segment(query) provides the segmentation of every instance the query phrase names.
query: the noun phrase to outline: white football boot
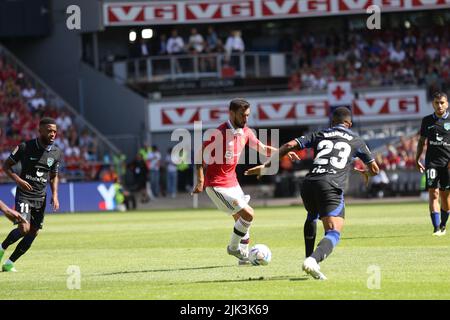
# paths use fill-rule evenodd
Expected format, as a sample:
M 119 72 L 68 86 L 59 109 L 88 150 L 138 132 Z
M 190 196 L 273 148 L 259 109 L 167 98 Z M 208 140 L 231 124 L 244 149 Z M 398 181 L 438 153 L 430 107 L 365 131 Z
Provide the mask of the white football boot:
M 320 267 L 316 260 L 311 257 L 309 257 L 305 259 L 303 263 L 302 268 L 306 273 L 311 275 L 314 279 L 319 280 L 327 280 L 327 277 L 321 272 L 320 271 Z
M 228 245 L 227 248 L 227 253 L 230 255 L 234 256 L 240 260 L 248 260 L 248 251 L 246 251 L 241 248 L 235 249 L 237 250 L 232 250 Z

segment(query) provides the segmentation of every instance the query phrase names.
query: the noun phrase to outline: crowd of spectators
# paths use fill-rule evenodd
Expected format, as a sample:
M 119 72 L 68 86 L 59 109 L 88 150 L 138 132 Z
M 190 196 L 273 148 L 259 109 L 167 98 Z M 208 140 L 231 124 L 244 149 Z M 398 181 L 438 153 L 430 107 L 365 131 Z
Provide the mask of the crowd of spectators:
M 156 145 L 151 146 L 145 145 L 140 148 L 135 158 L 131 161 L 127 163 L 126 168 L 121 178 L 123 182 L 124 188 L 126 190 L 138 198 L 140 202 L 145 203 L 159 197 L 163 197 L 176 198 L 178 192 L 190 192 L 193 184 L 192 177 L 192 172 L 193 168 L 189 161 L 189 155 L 184 152 L 177 154 L 172 154 L 172 148 L 167 148 L 164 157 Z
M 180 35 L 177 29 L 172 30 L 169 37 L 164 33 L 160 34 L 155 46 L 154 42 L 149 42 L 144 39 L 141 40 L 132 44 L 132 56 L 137 57 L 146 57 L 152 55 L 167 55 L 190 54 L 213 53 L 225 53 L 230 54 L 234 52 L 244 52 L 245 48 L 244 42 L 241 36 L 241 31 L 237 30 L 231 31 L 228 37 L 224 40 L 219 37 L 213 27 L 209 26 L 205 35 L 203 35 L 194 27 L 190 29 L 190 35 L 184 38 Z
M 131 58 L 159 56 L 188 55 L 192 56 L 211 53 L 223 53 L 223 64 L 238 68 L 239 64 L 232 61 L 231 53 L 254 52 L 263 50 L 271 52 L 281 52 L 286 54 L 287 80 L 284 85 L 291 91 L 313 90 L 325 90 L 330 81 L 351 81 L 353 88 L 370 87 L 383 87 L 397 85 L 402 86 L 409 85 L 427 87 L 430 93 L 450 88 L 450 36 L 448 28 L 444 26 L 383 28 L 379 30 L 369 30 L 365 29 L 348 31 L 340 30 L 333 30 L 329 32 L 311 31 L 298 34 L 290 33 L 272 32 L 261 40 L 261 36 L 247 34 L 245 43 L 240 30 L 232 30 L 225 36 L 224 30 L 217 30 L 212 26 L 208 26 L 203 32 L 195 26 L 188 31 L 174 29 L 169 33 L 156 34 L 155 39 L 135 41 L 131 46 Z M 216 59 L 212 56 L 203 55 L 198 59 L 200 71 L 217 71 Z M 179 63 L 177 58 L 176 72 L 180 72 Z M 253 63 L 248 63 L 248 67 L 252 68 Z
M 194 56 L 202 54 L 198 60 L 198 67 L 200 72 L 212 72 L 216 71 L 217 65 L 217 61 L 215 57 L 207 54 L 221 53 L 223 56 L 222 64 L 226 67 L 237 63 L 232 58 L 232 53 L 241 53 L 245 51 L 245 45 L 239 30 L 232 30 L 227 37 L 222 38 L 218 35 L 213 27 L 209 25 L 205 34 L 201 34 L 196 27 L 191 28 L 188 34 L 181 35 L 177 29 L 172 29 L 169 35 L 162 33 L 159 35 L 157 40 L 149 41 L 145 39 L 131 43 L 131 48 L 130 56 L 133 58 L 144 58 L 152 56 L 162 56 L 185 55 Z M 184 59 L 175 59 L 175 71 L 180 74 L 184 69 L 188 69 L 193 67 Z
M 0 137 L 0 161 L 4 161 L 15 147 L 22 142 L 37 137 L 38 131 L 38 125 L 41 118 L 47 116 L 55 119 L 58 127 L 58 132 L 55 143 L 64 153 L 63 163 L 60 174 L 62 179 L 74 179 L 91 180 L 98 179 L 104 166 L 104 159 L 99 157 L 97 137 L 84 128 L 78 127 L 74 120 L 75 118 L 69 111 L 61 108 L 54 107 L 48 99 L 44 90 L 34 86 L 25 73 L 19 71 L 0 54 L 0 122 L 2 129 Z M 0 165 L 0 182 L 9 182 Z
M 291 75 L 289 82 L 289 88 L 295 92 L 304 89 L 315 90 L 324 90 L 330 81 L 350 81 L 353 87 L 374 87 L 398 85 L 405 85 L 426 86 L 430 92 L 441 90 L 450 84 L 450 38 L 448 28 L 398 29 L 367 30 L 345 34 L 307 34 L 294 41 L 292 47 L 292 67 L 294 71 Z

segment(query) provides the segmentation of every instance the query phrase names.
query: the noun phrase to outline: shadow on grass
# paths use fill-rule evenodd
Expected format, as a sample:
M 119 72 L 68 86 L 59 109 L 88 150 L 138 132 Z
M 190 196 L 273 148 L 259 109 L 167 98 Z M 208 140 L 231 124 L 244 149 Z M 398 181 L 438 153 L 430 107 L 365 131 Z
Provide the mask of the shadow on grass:
M 264 277 L 237 279 L 229 279 L 215 280 L 203 281 L 189 282 L 189 284 L 196 284 L 217 283 L 227 283 L 240 282 L 261 281 L 277 281 L 281 280 L 298 281 L 304 281 L 309 279 L 311 278 L 307 276 L 301 277 L 296 277 L 296 278 L 289 276 L 275 276 L 271 277 Z M 179 283 L 173 283 L 171 284 L 175 284 L 179 285 Z
M 390 236 L 367 236 L 349 237 L 344 237 L 340 239 L 343 240 L 350 240 L 367 239 L 379 239 L 398 238 L 405 238 L 412 237 L 417 238 L 417 235 L 394 235 Z
M 186 268 L 166 269 L 162 269 L 144 270 L 128 271 L 124 271 L 109 273 L 101 274 L 97 274 L 97 276 L 109 276 L 114 275 L 135 274 L 142 273 L 163 272 L 172 272 L 183 271 L 200 270 L 204 270 L 221 268 L 234 267 L 234 265 L 222 265 L 220 266 L 210 266 L 198 267 Z

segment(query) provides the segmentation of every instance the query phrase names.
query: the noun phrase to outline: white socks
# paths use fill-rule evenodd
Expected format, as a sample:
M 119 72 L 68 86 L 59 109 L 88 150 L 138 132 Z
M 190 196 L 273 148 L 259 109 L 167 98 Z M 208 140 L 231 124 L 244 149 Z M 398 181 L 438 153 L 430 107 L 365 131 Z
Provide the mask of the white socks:
M 239 246 L 243 251 L 248 251 L 250 236 L 250 230 L 249 228 L 245 236 L 242 238 L 241 239 Z
M 234 229 L 231 236 L 230 245 L 229 245 L 232 250 L 237 250 L 240 244 L 241 239 L 245 237 L 247 234 L 249 227 L 250 229 L 251 222 L 245 220 L 241 217 L 235 222 Z

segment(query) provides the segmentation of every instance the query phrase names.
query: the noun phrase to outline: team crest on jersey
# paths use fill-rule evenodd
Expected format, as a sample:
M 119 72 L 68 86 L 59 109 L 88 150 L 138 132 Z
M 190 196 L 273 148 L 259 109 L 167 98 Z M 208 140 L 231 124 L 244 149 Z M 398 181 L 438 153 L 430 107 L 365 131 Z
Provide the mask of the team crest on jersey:
M 54 159 L 52 158 L 47 158 L 47 164 L 50 168 L 53 164 L 54 162 Z
M 445 123 L 444 125 L 444 129 L 448 131 L 450 130 L 450 123 Z

